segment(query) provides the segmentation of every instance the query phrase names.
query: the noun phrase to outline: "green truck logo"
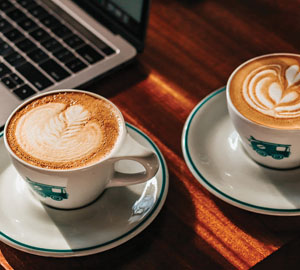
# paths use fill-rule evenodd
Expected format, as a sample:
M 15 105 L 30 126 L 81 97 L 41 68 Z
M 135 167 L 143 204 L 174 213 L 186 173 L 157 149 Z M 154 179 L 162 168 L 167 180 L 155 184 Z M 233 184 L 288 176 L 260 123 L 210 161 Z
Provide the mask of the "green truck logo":
M 256 139 L 252 136 L 251 135 L 249 139 L 248 139 L 253 150 L 257 152 L 260 155 L 265 157 L 266 156 L 270 156 L 276 160 L 280 160 L 284 158 L 288 158 L 291 154 L 290 149 L 291 145 L 287 144 L 280 144 L 268 142 L 261 141 Z
M 45 198 L 49 197 L 54 200 L 59 201 L 61 201 L 68 198 L 68 194 L 65 187 L 49 185 L 39 183 L 31 181 L 28 177 L 26 179 L 28 183 L 29 183 L 33 190 L 41 196 Z

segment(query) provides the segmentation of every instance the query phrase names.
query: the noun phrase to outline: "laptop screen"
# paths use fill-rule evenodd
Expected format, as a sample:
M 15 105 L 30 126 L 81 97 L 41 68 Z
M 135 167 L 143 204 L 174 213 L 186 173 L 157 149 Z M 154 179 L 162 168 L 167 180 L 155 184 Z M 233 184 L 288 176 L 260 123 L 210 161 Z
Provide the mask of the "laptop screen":
M 138 51 L 142 51 L 144 46 L 144 41 L 146 33 L 146 29 L 148 21 L 149 11 L 149 4 L 150 0 L 88 0 L 90 1 L 82 0 L 73 0 L 76 4 L 80 6 L 91 15 L 100 22 L 107 26 L 110 30 L 117 33 L 121 35 L 125 38 L 136 47 Z

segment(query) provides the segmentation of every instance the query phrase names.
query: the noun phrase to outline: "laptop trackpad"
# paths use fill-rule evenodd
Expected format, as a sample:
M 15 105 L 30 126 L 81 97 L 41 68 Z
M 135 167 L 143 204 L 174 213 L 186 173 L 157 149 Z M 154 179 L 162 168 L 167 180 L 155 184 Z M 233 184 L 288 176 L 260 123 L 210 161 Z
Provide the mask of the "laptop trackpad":
M 0 129 L 1 127 L 0 132 L 10 114 L 22 101 L 15 96 L 11 93 L 5 88 L 1 85 L 0 86 Z

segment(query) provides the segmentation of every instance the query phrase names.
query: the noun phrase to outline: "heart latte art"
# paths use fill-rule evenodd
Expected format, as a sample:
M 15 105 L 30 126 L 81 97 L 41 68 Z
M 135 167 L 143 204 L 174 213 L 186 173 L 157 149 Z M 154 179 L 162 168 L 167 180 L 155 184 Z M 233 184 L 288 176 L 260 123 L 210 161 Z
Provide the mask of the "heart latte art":
M 233 103 L 238 110 L 246 117 L 251 120 L 260 124 L 278 128 L 293 128 L 300 129 L 300 57 L 293 55 L 274 55 L 256 59 L 247 63 L 237 70 L 233 76 L 230 83 L 230 96 Z
M 246 78 L 243 85 L 243 95 L 245 99 L 250 106 L 264 114 L 276 117 L 298 117 L 300 114 L 300 96 L 298 92 L 297 93 L 298 87 L 297 83 L 300 81 L 299 65 L 295 65 L 289 66 L 284 72 L 282 66 L 278 65 L 268 65 L 259 68 L 251 72 Z M 284 78 L 281 77 L 282 73 L 284 74 Z
M 13 151 L 21 158 L 37 166 L 58 169 L 74 168 L 88 165 L 99 160 L 104 156 L 111 151 L 117 139 L 119 132 L 119 126 L 117 114 L 109 103 L 103 100 L 85 94 L 73 92 L 67 92 L 63 94 L 49 95 L 36 100 L 31 103 L 17 112 L 11 120 L 7 131 L 8 137 L 8 141 Z

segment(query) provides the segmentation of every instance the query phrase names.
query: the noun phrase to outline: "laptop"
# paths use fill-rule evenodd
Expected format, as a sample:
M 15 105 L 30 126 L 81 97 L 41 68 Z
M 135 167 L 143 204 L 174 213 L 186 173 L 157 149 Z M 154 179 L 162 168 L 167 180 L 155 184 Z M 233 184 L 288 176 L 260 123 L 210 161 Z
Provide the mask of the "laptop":
M 6 120 L 13 109 L 26 99 L 38 93 L 55 89 L 75 88 L 125 65 L 135 58 L 137 54 L 143 51 L 149 12 L 149 0 L 32 0 L 0 0 L 0 132 L 2 131 Z

